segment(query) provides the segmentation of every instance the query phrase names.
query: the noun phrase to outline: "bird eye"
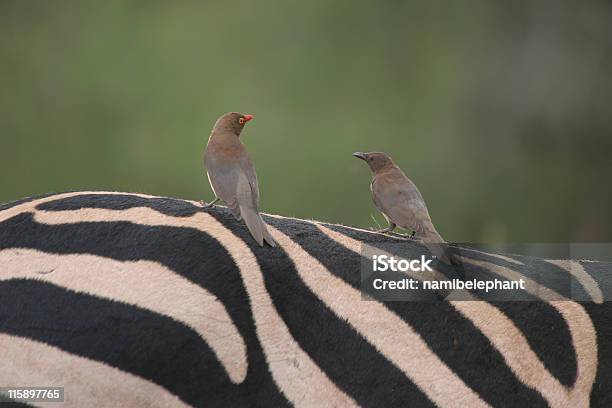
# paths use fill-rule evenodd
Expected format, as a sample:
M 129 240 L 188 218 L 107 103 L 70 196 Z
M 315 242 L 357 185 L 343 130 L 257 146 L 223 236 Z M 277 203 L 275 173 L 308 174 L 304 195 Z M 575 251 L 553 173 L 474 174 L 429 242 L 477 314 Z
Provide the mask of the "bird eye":
M 241 124 L 241 125 L 245 123 L 245 119 L 242 117 L 240 118 L 239 119 L 239 124 Z

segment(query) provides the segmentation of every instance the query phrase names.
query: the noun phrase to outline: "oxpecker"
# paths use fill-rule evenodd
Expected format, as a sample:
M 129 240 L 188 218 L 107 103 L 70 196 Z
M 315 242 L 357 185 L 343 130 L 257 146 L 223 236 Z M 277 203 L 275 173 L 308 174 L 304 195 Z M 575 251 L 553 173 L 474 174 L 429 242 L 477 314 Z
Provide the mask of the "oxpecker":
M 274 247 L 276 243 L 268 231 L 265 223 L 259 213 L 259 192 L 257 176 L 250 155 L 241 141 L 240 136 L 246 123 L 253 119 L 252 115 L 231 112 L 223 115 L 216 122 L 209 138 L 204 157 L 205 166 L 209 181 L 216 197 L 211 203 L 207 204 L 205 208 L 211 207 L 220 200 L 224 201 L 231 210 L 237 220 L 244 219 L 245 223 L 254 239 L 262 247 L 265 242 Z
M 432 254 L 442 261 L 450 265 L 460 264 L 445 246 L 446 243 L 434 227 L 424 200 L 421 194 L 416 186 L 393 161 L 385 152 L 373 152 L 367 153 L 357 152 L 352 155 L 363 160 L 367 163 L 373 175 L 370 187 L 375 206 L 381 212 L 388 222 L 388 227 L 379 232 L 391 232 L 398 226 L 412 231 L 412 235 L 417 235 Z

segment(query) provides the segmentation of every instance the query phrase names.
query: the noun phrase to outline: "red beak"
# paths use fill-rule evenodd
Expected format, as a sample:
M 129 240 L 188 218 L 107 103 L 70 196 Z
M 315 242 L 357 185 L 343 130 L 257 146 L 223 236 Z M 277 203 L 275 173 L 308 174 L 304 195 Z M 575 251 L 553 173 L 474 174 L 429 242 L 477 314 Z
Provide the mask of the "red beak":
M 252 115 L 248 114 L 243 116 L 245 123 L 253 119 L 255 117 Z

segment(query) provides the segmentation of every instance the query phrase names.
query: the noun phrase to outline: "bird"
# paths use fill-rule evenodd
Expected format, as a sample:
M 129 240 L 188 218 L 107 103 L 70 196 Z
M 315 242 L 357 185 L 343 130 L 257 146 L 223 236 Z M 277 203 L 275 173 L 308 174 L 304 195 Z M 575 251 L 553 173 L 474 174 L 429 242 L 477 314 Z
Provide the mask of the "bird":
M 398 226 L 412 231 L 411 237 L 418 236 L 433 255 L 448 265 L 459 265 L 458 261 L 445 246 L 446 242 L 437 231 L 433 224 L 424 200 L 417 187 L 394 162 L 385 152 L 356 152 L 352 155 L 365 161 L 371 170 L 373 177 L 370 187 L 375 206 L 383 214 L 389 226 L 377 232 L 387 233 L 391 232 Z
M 264 246 L 264 242 L 275 248 L 276 244 L 259 212 L 259 190 L 257 176 L 251 158 L 240 137 L 246 123 L 254 119 L 253 115 L 234 112 L 229 112 L 218 118 L 211 132 L 204 154 L 204 163 L 210 184 L 215 195 L 215 199 L 203 207 L 211 208 L 220 200 L 224 201 L 237 220 L 243 219 L 251 235 L 260 246 Z

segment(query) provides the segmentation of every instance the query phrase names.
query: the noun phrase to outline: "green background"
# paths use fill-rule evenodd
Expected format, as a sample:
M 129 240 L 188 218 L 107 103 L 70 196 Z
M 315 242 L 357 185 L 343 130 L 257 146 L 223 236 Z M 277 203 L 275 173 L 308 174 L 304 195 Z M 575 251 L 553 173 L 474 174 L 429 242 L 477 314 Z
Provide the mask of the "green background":
M 612 159 L 612 7 L 609 2 L 529 1 L 408 2 L 400 1 L 10 1 L 0 1 L 0 202 L 52 191 L 98 189 L 140 192 L 193 199 L 213 198 L 202 165 L 202 152 L 215 118 L 230 110 L 256 115 L 242 135 L 257 167 L 264 212 L 369 227 L 384 223 L 371 202 L 368 185 L 371 176 L 364 163 L 350 156 L 353 151 L 387 151 L 420 188 L 440 233 L 449 241 L 508 242 L 606 241 L 612 238 Z

